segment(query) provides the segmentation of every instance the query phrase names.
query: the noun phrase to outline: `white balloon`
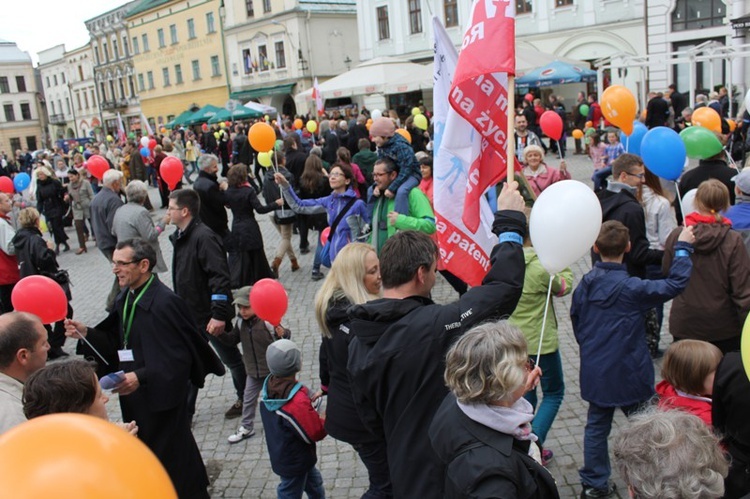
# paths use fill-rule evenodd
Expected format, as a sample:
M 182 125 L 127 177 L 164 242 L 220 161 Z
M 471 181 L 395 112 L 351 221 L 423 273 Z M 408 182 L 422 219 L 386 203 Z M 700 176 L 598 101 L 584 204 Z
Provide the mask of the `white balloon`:
M 149 138 L 147 136 L 143 136 L 140 140 L 141 145 L 144 147 L 148 147 L 149 142 Z
M 682 209 L 683 217 L 691 213 L 696 211 L 695 204 L 695 198 L 697 191 L 695 188 L 690 190 L 682 195 Z
M 371 114 L 371 118 L 374 120 L 379 118 L 382 117 L 382 111 L 378 109 L 374 109 Z
M 750 112 L 750 89 L 749 89 L 746 94 L 744 100 L 745 107 L 748 112 Z
M 534 204 L 530 218 L 530 238 L 541 263 L 550 274 L 556 274 L 577 261 L 588 252 L 598 237 L 602 221 L 602 210 L 598 199 L 591 189 L 580 181 L 564 180 L 553 184 L 543 191 Z

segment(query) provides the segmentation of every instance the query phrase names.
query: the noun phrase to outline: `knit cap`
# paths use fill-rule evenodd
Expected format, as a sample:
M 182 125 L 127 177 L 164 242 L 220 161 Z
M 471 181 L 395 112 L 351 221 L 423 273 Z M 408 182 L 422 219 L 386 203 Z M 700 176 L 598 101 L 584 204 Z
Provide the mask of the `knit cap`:
M 396 127 L 392 119 L 383 117 L 373 120 L 370 130 L 370 135 L 374 137 L 376 136 L 387 137 L 392 137 L 396 132 Z
M 280 377 L 285 377 L 293 375 L 301 370 L 301 354 L 299 348 L 293 341 L 286 339 L 281 339 L 272 343 L 268 347 L 266 353 L 266 360 L 271 374 Z

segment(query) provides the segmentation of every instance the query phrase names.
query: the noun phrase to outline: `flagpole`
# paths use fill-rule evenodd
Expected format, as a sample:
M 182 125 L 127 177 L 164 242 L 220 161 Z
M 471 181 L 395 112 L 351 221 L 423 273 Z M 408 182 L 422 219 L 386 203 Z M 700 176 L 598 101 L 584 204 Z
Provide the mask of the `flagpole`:
M 507 158 L 506 179 L 508 183 L 515 179 L 515 143 L 516 145 L 514 128 L 515 122 L 515 77 L 512 75 L 508 75 L 508 106 L 507 143 L 506 141 Z

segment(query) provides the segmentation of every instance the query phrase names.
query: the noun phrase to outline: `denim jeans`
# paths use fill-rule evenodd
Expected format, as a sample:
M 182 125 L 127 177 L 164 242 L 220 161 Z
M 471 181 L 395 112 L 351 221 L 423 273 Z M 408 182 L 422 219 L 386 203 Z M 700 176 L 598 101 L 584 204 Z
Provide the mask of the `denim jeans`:
M 609 166 L 596 171 L 592 176 L 593 186 L 593 190 L 596 191 L 600 190 L 604 188 L 603 182 L 612 174 L 612 168 L 613 167 Z
M 604 489 L 608 487 L 608 483 L 611 473 L 611 469 L 608 450 L 608 439 L 615 410 L 615 407 L 603 407 L 589 402 L 588 416 L 584 436 L 584 466 L 579 469 L 579 475 L 583 485 L 599 489 Z M 646 402 L 625 406 L 620 408 L 627 417 L 644 407 Z
M 313 267 L 312 271 L 320 271 L 322 254 L 323 245 L 321 241 L 321 235 L 322 231 L 318 231 L 318 235 L 317 242 L 314 255 Z
M 536 413 L 532 423 L 533 432 L 538 437 L 540 445 L 542 445 L 562 403 L 565 389 L 560 352 L 559 350 L 552 353 L 541 355 L 539 359 L 539 365 L 543 374 L 540 383 L 543 396 L 542 401 Z M 536 388 L 528 392 L 524 396 L 536 410 L 537 404 Z
M 313 466 L 306 474 L 290 477 L 285 477 L 281 476 L 281 481 L 277 488 L 277 499 L 301 499 L 303 492 L 306 492 L 309 499 L 325 499 L 325 491 L 321 474 L 317 468 Z
M 374 442 L 363 444 L 353 444 L 353 447 L 364 464 L 368 472 L 369 480 L 369 489 L 362 495 L 362 499 L 393 499 L 393 493 L 388 464 L 387 457 L 386 447 L 384 442 Z
M 401 185 L 396 192 L 394 209 L 398 214 L 410 215 L 409 204 L 409 194 L 411 190 L 419 185 L 419 181 L 415 177 L 409 176 Z

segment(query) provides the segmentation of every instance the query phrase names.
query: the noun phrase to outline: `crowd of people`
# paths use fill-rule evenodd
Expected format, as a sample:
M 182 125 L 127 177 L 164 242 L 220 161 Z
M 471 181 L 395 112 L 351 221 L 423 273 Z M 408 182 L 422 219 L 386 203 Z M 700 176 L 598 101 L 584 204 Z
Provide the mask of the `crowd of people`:
M 743 325 L 750 308 L 750 222 L 745 210 L 750 194 L 750 171 L 740 173 L 727 164 L 725 150 L 683 174 L 679 192 L 696 189 L 693 209 L 686 213 L 639 156 L 625 151 L 616 129 L 607 127 L 593 95 L 581 95 L 572 119 L 582 120 L 580 105 L 585 102 L 594 133 L 584 133 L 604 222 L 591 252 L 592 269 L 577 282 L 570 267 L 551 277 L 539 260 L 528 232 L 529 202 L 516 180 L 502 184 L 491 231 L 497 236 L 488 273 L 479 286 L 469 287 L 440 262 L 433 208 L 432 133 L 390 114 L 322 120 L 314 132 L 282 117 L 274 126 L 278 141 L 269 166 L 258 169 L 259 155 L 248 138 L 249 124 L 179 128 L 142 142 L 134 138 L 37 155 L 31 166 L 23 153 L 6 173 L 28 172 L 34 181 L 28 190 L 0 197 L 0 433 L 30 418 L 56 412 L 78 412 L 106 419 L 107 398 L 96 379 L 114 377 L 125 429 L 143 441 L 162 462 L 180 498 L 208 498 L 208 476 L 191 428 L 199 394 L 208 374 L 230 374 L 235 396 L 224 417 L 241 421 L 226 443 L 232 446 L 256 435 L 256 411 L 260 414 L 272 470 L 279 476 L 278 498 L 326 497 L 315 443 L 329 436 L 353 446 L 370 478 L 362 497 L 560 497 L 548 467 L 555 455 L 546 443 L 565 395 L 561 352 L 555 299 L 572 293 L 571 322 L 580 353 L 581 398 L 587 403 L 581 474 L 582 498 L 614 496 L 608 441 L 616 408 L 633 419 L 612 442 L 616 463 L 632 498 L 741 498 L 750 493 L 747 379 L 738 350 Z M 9 298 L 15 282 L 28 275 L 48 275 L 70 292 L 69 279 L 55 258 L 68 249 L 66 222 L 74 224 L 81 256 L 91 238 L 116 275 L 108 296 L 101 301 L 107 317 L 91 327 L 75 319 L 70 305 L 66 320 L 44 326 L 36 316 L 14 311 Z M 303 267 L 297 255 L 311 253 L 311 231 L 315 246 L 310 279 L 321 282 L 312 307 L 320 333 L 317 391 L 299 381 L 303 355 L 290 328 L 260 318 L 249 297 L 260 279 L 285 279 L 284 258 L 294 273 Z M 522 99 L 515 119 L 518 156 L 531 201 L 552 184 L 572 178 L 565 160 L 565 137 L 545 143 L 536 121 L 541 98 Z M 161 163 L 170 155 L 182 161 L 184 182 L 170 188 L 159 173 Z M 458 295 L 451 303 L 439 304 L 430 299 L 439 270 Z M 265 215 L 279 235 L 278 248 L 267 248 L 255 213 Z M 674 300 L 668 322 L 673 342 L 665 352 L 659 349 L 665 301 Z M 46 359 L 70 355 L 62 349 L 66 337 L 77 340 L 76 352 L 85 359 L 45 364 Z M 98 154 L 111 165 L 100 178 L 92 177 L 84 161 Z M 159 242 L 171 224 L 172 262 L 164 261 Z M 164 215 L 155 220 L 148 187 L 157 187 Z M 551 96 L 547 107 L 564 114 L 563 101 Z M 653 360 L 662 358 L 662 381 L 657 384 Z M 159 280 L 171 262 L 172 283 Z M 544 160 L 548 152 L 560 157 L 555 166 Z M 671 110 L 675 114 L 678 93 L 673 88 Z M 42 215 L 52 239 L 43 239 Z M 647 118 L 662 108 L 649 104 Z M 576 138 L 576 154 L 586 153 Z

